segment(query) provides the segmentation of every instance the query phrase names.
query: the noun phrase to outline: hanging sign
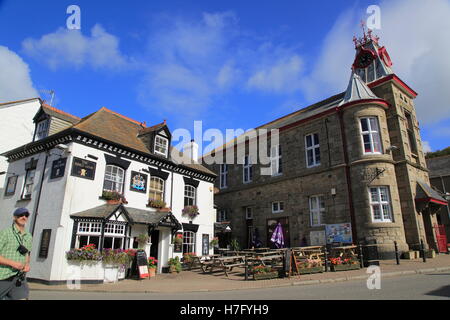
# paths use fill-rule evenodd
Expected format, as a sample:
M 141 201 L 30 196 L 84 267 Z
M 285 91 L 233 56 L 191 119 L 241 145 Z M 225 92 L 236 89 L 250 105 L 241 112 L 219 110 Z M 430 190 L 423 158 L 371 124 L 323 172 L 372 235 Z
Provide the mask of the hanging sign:
M 63 177 L 65 173 L 67 158 L 63 158 L 56 160 L 52 163 L 50 179 L 53 179 Z
M 133 171 L 131 172 L 130 185 L 130 190 L 138 192 L 145 193 L 147 192 L 147 187 L 148 175 Z
M 91 161 L 74 157 L 73 162 L 71 175 L 77 177 L 93 180 L 94 180 L 95 177 L 96 163 Z
M 146 252 L 143 250 L 138 250 L 135 257 L 136 259 L 136 265 L 138 270 L 139 276 L 140 279 L 147 278 L 149 277 L 148 262 Z

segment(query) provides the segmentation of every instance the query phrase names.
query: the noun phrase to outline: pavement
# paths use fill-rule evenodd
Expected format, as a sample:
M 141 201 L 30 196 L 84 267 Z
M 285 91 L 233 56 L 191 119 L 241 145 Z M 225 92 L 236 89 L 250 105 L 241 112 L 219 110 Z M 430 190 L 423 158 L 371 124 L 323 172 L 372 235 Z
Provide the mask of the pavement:
M 212 273 L 203 273 L 199 268 L 191 271 L 183 271 L 177 274 L 157 274 L 154 278 L 140 280 L 126 279 L 116 283 L 94 284 L 82 284 L 77 291 L 92 292 L 127 293 L 129 292 L 158 293 L 203 292 L 254 289 L 326 283 L 368 279 L 371 274 L 367 268 L 356 270 L 322 273 L 267 280 L 260 280 L 256 281 L 249 277 L 249 280 L 245 281 L 243 268 L 236 268 L 230 273 L 228 278 L 219 270 Z M 381 281 L 386 278 L 405 275 L 422 274 L 446 271 L 450 271 L 450 254 L 440 254 L 424 263 L 422 259 L 408 260 L 401 259 L 398 266 L 395 260 L 388 260 L 380 261 Z M 29 283 L 30 290 L 59 291 L 65 291 L 74 290 L 65 285 L 47 285 L 35 283 Z

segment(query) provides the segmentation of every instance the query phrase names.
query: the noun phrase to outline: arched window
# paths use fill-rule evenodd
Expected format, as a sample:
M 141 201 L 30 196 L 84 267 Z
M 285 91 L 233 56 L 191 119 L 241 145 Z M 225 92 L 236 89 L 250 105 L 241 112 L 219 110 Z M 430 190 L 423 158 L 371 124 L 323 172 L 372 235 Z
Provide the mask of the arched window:
M 158 177 L 151 176 L 150 181 L 150 190 L 149 199 L 152 200 L 157 200 L 164 201 L 164 180 Z
M 124 170 L 121 168 L 117 166 L 113 165 L 107 165 L 106 168 L 104 182 L 104 188 L 103 186 L 104 191 L 117 192 L 122 194 L 123 192 L 124 174 Z

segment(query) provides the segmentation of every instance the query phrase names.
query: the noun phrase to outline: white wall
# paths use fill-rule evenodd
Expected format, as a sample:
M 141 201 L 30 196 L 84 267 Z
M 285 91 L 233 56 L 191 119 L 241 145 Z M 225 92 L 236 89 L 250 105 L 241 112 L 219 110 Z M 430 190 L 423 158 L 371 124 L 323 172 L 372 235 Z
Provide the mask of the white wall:
M 105 200 L 99 199 L 102 194 L 106 162 L 103 151 L 76 143 L 69 143 L 69 154 L 64 155 L 68 158 L 64 177 L 50 180 L 50 175 L 52 162 L 60 157 L 61 151 L 55 149 L 51 151 L 48 158 L 39 208 L 39 215 L 34 232 L 31 271 L 28 277 L 49 280 L 66 280 L 69 276 L 65 252 L 70 249 L 74 222 L 69 215 L 106 204 Z M 8 170 L 20 175 L 14 196 L 6 197 L 0 194 L 0 228 L 12 223 L 12 212 L 17 207 L 27 207 L 33 214 L 35 209 L 38 190 L 41 180 L 46 153 L 41 153 L 32 157 L 39 160 L 37 167 L 32 198 L 28 201 L 17 201 L 20 196 L 25 176 L 25 163 L 31 160 L 31 156 L 11 163 Z M 212 240 L 215 217 L 213 205 L 213 184 L 200 181 L 197 192 L 197 200 L 200 214 L 192 222 L 199 225 L 196 244 L 197 254 L 201 255 L 202 245 L 202 234 L 208 234 Z M 127 159 L 132 162 L 126 173 L 126 177 L 124 185 L 124 194 L 128 202 L 126 206 L 150 211 L 155 210 L 146 207 L 148 200 L 148 194 L 130 191 L 130 183 L 131 171 L 138 171 L 149 168 L 147 164 Z M 175 173 L 173 186 L 174 190 L 172 212 L 180 223 L 189 223 L 189 219 L 181 215 L 184 204 L 184 183 L 183 176 Z M 162 267 L 167 265 L 167 260 L 177 255 L 181 257 L 182 254 L 173 254 L 173 247 L 170 243 L 170 228 L 160 228 L 160 241 L 158 245 L 158 271 L 161 272 Z M 71 176 L 73 157 L 85 159 L 96 163 L 96 170 L 94 180 L 85 179 Z M 41 235 L 44 229 L 52 229 L 48 259 L 37 259 Z M 166 204 L 170 206 L 172 178 L 170 174 L 166 182 L 165 194 Z M 147 231 L 147 226 L 141 225 L 133 225 L 131 235 L 131 239 Z M 86 157 L 88 154 L 97 157 L 95 161 Z M 32 218 L 28 227 L 31 228 Z
M 40 107 L 40 102 L 37 98 L 30 101 L 17 103 L 13 103 L 1 106 L 0 107 L 0 154 L 33 141 L 34 127 L 33 119 Z M 7 170 L 8 164 L 5 157 L 0 156 L 0 172 Z M 6 175 L 0 175 L 0 193 L 3 193 L 4 186 L 6 179 Z

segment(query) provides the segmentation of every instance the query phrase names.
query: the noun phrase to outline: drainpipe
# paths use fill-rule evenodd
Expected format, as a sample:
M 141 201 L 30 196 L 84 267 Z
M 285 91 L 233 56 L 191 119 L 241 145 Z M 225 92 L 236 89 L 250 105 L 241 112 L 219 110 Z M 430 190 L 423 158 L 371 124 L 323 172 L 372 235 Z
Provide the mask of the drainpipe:
M 345 167 L 346 176 L 348 193 L 348 197 L 351 223 L 352 227 L 352 232 L 353 242 L 356 242 L 357 240 L 356 222 L 355 213 L 353 202 L 352 185 L 351 181 L 349 161 L 348 157 L 347 144 L 345 130 L 343 115 L 343 110 L 338 107 L 338 116 L 340 124 L 342 140 L 343 140 L 343 147 Z
M 39 192 L 34 211 L 34 217 L 31 230 L 31 235 L 34 236 L 34 234 L 36 223 L 38 217 L 40 200 L 42 192 L 42 189 L 44 181 L 47 163 L 49 154 L 49 150 L 48 149 L 45 153 L 46 155 L 44 164 L 40 181 Z

